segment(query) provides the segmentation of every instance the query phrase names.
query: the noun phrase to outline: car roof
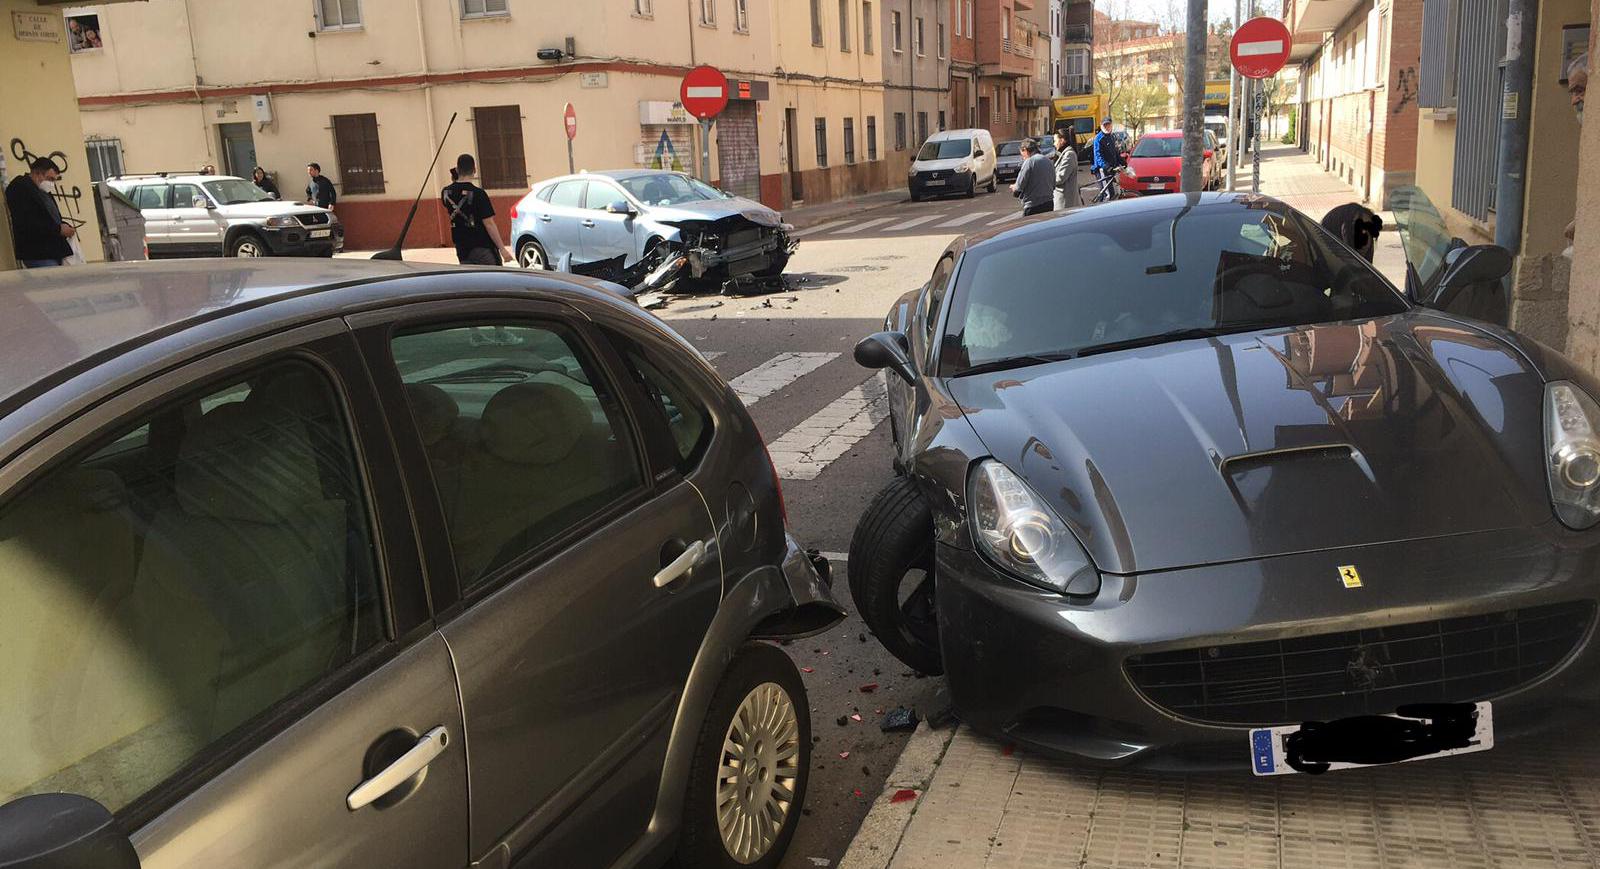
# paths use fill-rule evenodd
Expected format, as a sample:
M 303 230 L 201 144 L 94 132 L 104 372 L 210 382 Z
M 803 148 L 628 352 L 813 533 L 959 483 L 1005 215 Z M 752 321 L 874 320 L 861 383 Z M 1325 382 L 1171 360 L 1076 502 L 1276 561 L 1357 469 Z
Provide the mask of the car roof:
M 964 236 L 952 244 L 956 252 L 979 250 L 993 243 L 1004 243 L 1027 235 L 1064 236 L 1080 230 L 1094 227 L 1097 221 L 1107 218 L 1135 214 L 1148 214 L 1153 221 L 1188 205 L 1205 210 L 1225 209 L 1285 212 L 1293 210 L 1291 206 L 1273 197 L 1245 192 L 1216 192 L 1212 193 L 1174 193 L 1123 199 L 1051 213 L 1052 217 L 1005 225 Z
M 232 180 L 245 181 L 249 180 L 237 176 L 210 174 L 181 174 L 164 175 L 138 176 L 131 177 L 121 176 L 108 178 L 107 182 L 115 186 L 135 186 L 145 183 L 197 183 L 220 180 Z
M 1183 133 L 1181 130 L 1164 130 L 1145 133 L 1141 138 L 1167 138 L 1182 137 Z
M 940 141 L 950 139 L 963 138 L 967 138 L 979 135 L 989 135 L 988 131 L 976 128 L 963 128 L 957 129 L 939 131 L 930 135 L 926 141 Z
M 584 180 L 595 177 L 600 177 L 612 180 L 624 180 L 637 177 L 665 175 L 685 175 L 685 173 L 669 170 L 645 169 L 621 169 L 619 170 L 608 170 L 588 171 L 580 173 L 558 176 L 542 180 L 533 185 L 536 188 L 562 181 L 571 180 Z
M 499 268 L 472 269 L 446 265 L 340 258 L 284 258 L 267 261 L 202 259 L 113 263 L 0 273 L 0 419 L 50 387 L 168 337 L 202 327 L 217 326 L 237 340 L 266 330 L 340 316 L 363 304 L 372 305 L 380 283 L 382 306 L 439 294 L 439 281 L 397 281 L 392 279 L 431 275 L 444 276 L 481 273 L 480 285 L 501 276 L 497 287 L 526 290 L 572 288 L 572 296 L 600 297 L 587 280 L 562 274 Z

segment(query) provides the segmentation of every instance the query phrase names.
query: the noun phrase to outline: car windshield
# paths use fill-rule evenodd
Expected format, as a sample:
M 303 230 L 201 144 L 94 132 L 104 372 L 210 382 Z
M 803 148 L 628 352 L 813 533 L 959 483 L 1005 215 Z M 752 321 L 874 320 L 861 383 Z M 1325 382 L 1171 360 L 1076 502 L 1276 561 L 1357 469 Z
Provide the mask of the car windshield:
M 971 151 L 971 143 L 969 139 L 948 139 L 939 141 L 929 141 L 924 144 L 917 156 L 917 160 L 931 160 L 961 158 L 969 156 Z
M 996 152 L 998 157 L 1015 156 L 1020 155 L 1020 150 L 1021 142 L 1009 141 L 998 145 Z
M 227 178 L 204 182 L 203 186 L 212 197 L 221 205 L 232 205 L 263 201 L 270 201 L 272 197 L 253 183 L 243 179 Z
M 702 201 L 727 199 L 728 195 L 696 179 L 673 173 L 643 175 L 620 179 L 620 183 L 628 193 L 643 204 L 653 206 L 672 206 Z
M 1407 303 L 1357 255 L 1334 243 L 1311 220 L 1283 206 L 1242 207 L 1232 202 L 1191 208 L 1182 206 L 1084 219 L 1067 234 L 1046 229 L 997 240 L 969 251 L 962 263 L 948 319 L 945 374 L 1066 357 L 1211 334 L 1379 316 L 1407 310 Z
M 1181 155 L 1182 141 L 1180 137 L 1147 137 L 1140 139 L 1130 155 L 1136 157 L 1175 157 Z

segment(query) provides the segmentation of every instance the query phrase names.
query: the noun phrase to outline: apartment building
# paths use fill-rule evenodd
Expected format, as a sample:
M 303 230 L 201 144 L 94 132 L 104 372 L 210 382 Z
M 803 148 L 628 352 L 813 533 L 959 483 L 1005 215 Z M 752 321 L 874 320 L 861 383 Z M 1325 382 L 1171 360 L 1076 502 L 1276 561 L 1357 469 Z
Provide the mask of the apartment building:
M 950 0 L 952 33 L 950 72 L 950 92 L 949 97 L 951 126 L 955 128 L 974 128 L 978 126 L 978 76 L 976 28 L 977 24 L 976 7 L 978 0 Z
M 1417 164 L 1416 76 L 1420 50 L 1422 0 L 1285 0 L 1284 19 L 1293 39 L 1289 63 L 1298 67 L 1301 84 L 1299 143 L 1327 169 L 1357 188 L 1373 206 L 1387 208 L 1391 191 L 1414 183 Z
M 954 10 L 949 0 L 878 0 L 883 10 L 881 19 L 884 98 L 884 152 L 888 177 L 900 181 L 921 145 L 930 133 L 946 129 L 952 118 L 950 102 L 951 39 L 954 35 Z
M 1088 0 L 1065 0 L 1060 8 L 1059 45 L 1061 67 L 1054 95 L 1065 96 L 1092 93 L 1094 86 L 1094 71 L 1093 50 L 1095 38 L 1093 3 Z
M 890 181 L 882 163 L 883 101 L 881 43 L 874 0 L 810 0 L 778 4 L 737 0 L 583 0 L 552 16 L 545 0 L 286 0 L 247 16 L 237 4 L 152 0 L 138 4 L 84 7 L 78 14 L 95 15 L 103 46 L 72 56 L 84 131 L 102 172 L 188 171 L 207 164 L 241 175 L 257 163 L 276 175 L 281 189 L 298 196 L 307 162 L 317 161 L 337 186 L 349 247 L 382 247 L 391 244 L 435 147 L 478 154 L 483 183 L 503 212 L 537 180 L 569 170 L 562 110 L 571 102 L 578 118 L 574 165 L 578 170 L 657 166 L 698 172 L 700 153 L 709 152 L 713 182 L 779 208 L 882 188 Z M 726 71 L 734 97 L 706 142 L 677 102 L 681 75 L 698 63 Z M 414 245 L 442 245 L 449 235 L 437 209 L 423 209 L 407 240 Z M 441 165 L 429 181 L 434 189 L 449 181 Z
M 1135 132 L 1176 128 L 1182 125 L 1184 64 L 1187 53 L 1187 36 L 1182 33 L 1160 33 L 1161 27 L 1155 23 L 1123 20 L 1114 21 L 1103 17 L 1097 19 L 1094 59 L 1097 91 L 1107 96 L 1110 111 L 1118 123 Z M 1228 47 L 1226 41 L 1213 34 L 1208 34 L 1206 69 L 1213 69 L 1226 62 Z

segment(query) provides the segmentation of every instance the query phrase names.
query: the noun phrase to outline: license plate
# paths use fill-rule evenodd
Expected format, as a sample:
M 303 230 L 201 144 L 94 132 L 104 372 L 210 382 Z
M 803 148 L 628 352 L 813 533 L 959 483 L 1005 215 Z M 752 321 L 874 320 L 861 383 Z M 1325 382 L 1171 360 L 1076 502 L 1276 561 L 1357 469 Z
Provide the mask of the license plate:
M 1152 190 L 1166 190 L 1168 185 L 1165 183 L 1152 183 L 1147 186 L 1147 189 Z
M 929 180 L 925 182 L 925 186 L 943 186 L 947 184 L 946 180 L 940 179 L 938 180 Z
M 331 229 L 313 229 L 309 234 L 311 238 L 324 238 L 331 237 L 332 231 Z
M 1249 736 L 1252 756 L 1252 770 L 1256 776 L 1282 775 L 1298 772 L 1287 761 L 1286 740 L 1288 736 L 1301 731 L 1303 725 L 1281 725 L 1276 727 L 1251 729 Z M 1484 701 L 1475 703 L 1477 713 L 1474 733 L 1466 746 L 1443 750 L 1404 759 L 1398 762 L 1428 759 L 1483 751 L 1494 747 L 1491 703 Z M 1333 762 L 1328 765 L 1329 771 L 1377 765 L 1345 762 Z M 1388 715 L 1392 718 L 1401 718 L 1397 715 Z

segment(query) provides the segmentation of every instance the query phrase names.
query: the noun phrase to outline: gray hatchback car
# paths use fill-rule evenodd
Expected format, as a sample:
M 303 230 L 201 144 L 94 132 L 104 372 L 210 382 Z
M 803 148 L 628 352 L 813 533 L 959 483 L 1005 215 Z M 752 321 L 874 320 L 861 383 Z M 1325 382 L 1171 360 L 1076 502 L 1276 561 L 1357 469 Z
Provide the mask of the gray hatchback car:
M 656 319 L 580 277 L 386 263 L 305 260 L 269 264 L 123 264 L 0 275 L 0 727 L 8 736 L 0 785 L 0 865 L 38 867 L 379 866 L 383 867 L 626 866 L 658 864 L 675 852 L 685 866 L 775 865 L 793 833 L 805 795 L 811 741 L 807 695 L 792 662 L 768 640 L 817 633 L 843 616 L 830 594 L 826 561 L 805 554 L 787 533 L 777 476 L 745 409 L 695 350 Z

